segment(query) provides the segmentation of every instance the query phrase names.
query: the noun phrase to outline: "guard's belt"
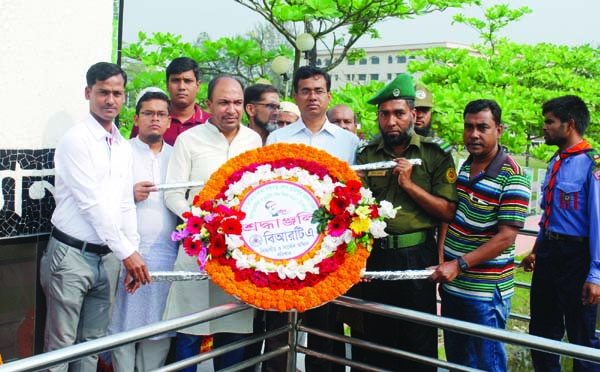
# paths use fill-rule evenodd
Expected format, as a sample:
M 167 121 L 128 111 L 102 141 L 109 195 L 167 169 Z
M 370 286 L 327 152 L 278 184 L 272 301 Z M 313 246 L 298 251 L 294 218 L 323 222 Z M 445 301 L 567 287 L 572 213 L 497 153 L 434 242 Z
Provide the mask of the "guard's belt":
M 411 247 L 425 242 L 427 238 L 427 231 L 420 231 L 418 232 L 399 235 L 389 235 L 385 237 L 378 239 L 380 249 L 398 249 Z

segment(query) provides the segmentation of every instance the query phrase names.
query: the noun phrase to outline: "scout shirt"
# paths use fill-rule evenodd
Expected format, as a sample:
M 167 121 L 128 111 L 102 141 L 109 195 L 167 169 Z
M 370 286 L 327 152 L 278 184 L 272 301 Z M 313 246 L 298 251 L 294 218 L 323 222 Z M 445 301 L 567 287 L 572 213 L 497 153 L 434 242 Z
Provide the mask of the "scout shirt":
M 431 139 L 414 134 L 411 138 L 410 143 L 400 156 L 395 156 L 390 148 L 384 146 L 383 138 L 378 136 L 362 149 L 357 156 L 357 164 L 364 164 L 392 160 L 399 157 L 403 157 L 407 159 L 422 159 L 422 165 L 413 165 L 411 177 L 412 181 L 432 195 L 457 203 L 458 199 L 455 185 L 456 175 L 454 161 L 449 151 L 445 152 Z M 393 235 L 410 233 L 427 230 L 439 226 L 440 220 L 435 216 L 430 215 L 419 206 L 398 184 L 398 176 L 392 173 L 393 169 L 365 171 L 363 184 L 370 189 L 378 202 L 386 200 L 392 203 L 394 207 L 400 206 L 395 218 L 386 220 L 387 225 L 386 232 Z

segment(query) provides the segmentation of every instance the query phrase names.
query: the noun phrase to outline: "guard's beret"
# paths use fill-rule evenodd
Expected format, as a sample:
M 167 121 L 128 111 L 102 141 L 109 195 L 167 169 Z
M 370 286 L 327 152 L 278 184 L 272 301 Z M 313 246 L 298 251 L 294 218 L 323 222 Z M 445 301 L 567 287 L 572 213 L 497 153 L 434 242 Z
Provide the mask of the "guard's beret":
M 415 107 L 426 107 L 430 108 L 433 107 L 433 98 L 431 93 L 426 87 L 421 84 L 416 84 L 415 87 L 415 93 L 416 97 L 415 102 Z
M 389 100 L 398 99 L 404 99 L 415 100 L 415 92 L 412 80 L 409 74 L 399 74 L 394 80 L 389 83 L 372 97 L 368 102 L 370 104 L 377 105 L 381 103 Z

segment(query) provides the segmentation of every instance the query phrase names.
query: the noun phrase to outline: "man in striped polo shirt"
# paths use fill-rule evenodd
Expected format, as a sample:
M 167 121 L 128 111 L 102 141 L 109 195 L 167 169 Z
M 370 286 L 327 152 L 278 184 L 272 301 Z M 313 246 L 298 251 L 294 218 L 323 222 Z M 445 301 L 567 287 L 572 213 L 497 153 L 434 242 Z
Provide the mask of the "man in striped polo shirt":
M 444 261 L 435 270 L 429 279 L 441 283 L 440 290 L 443 316 L 504 329 L 510 312 L 510 300 L 513 294 L 514 282 L 514 258 L 515 240 L 519 230 L 524 226 L 530 195 L 530 185 L 521 168 L 509 155 L 503 152 L 498 143 L 503 130 L 501 122 L 501 108 L 494 100 L 476 100 L 467 104 L 463 114 L 464 120 L 463 141 L 470 155 L 461 168 L 457 179 L 457 189 L 459 200 L 456 216 L 448 226 L 444 242 Z M 507 370 L 507 360 L 503 343 L 444 330 L 444 343 L 448 361 L 484 370 L 500 372 Z

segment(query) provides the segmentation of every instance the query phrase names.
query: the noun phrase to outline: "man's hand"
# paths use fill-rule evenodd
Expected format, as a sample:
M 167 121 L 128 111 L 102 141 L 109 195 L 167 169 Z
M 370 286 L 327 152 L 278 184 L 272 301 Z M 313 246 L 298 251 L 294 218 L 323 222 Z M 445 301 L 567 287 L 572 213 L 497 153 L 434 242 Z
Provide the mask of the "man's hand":
M 436 270 L 427 278 L 431 281 L 439 283 L 448 283 L 455 279 L 458 274 L 460 273 L 460 269 L 457 260 L 453 260 L 442 263 L 436 267 L 427 268 Z
M 128 293 L 134 293 L 141 285 L 151 283 L 151 278 L 146 265 L 141 255 L 137 251 L 122 261 L 126 271 L 126 275 L 124 281 L 125 287 Z
M 535 253 L 531 252 L 528 256 L 524 257 L 522 261 L 520 262 L 519 267 L 523 268 L 525 272 L 530 272 L 534 270 L 535 262 Z
M 136 203 L 143 201 L 147 199 L 148 199 L 150 192 L 154 192 L 158 190 L 152 182 L 148 181 L 140 181 L 134 185 L 134 199 Z
M 582 299 L 583 305 L 587 306 L 596 305 L 600 298 L 600 286 L 597 285 L 590 282 L 585 282 L 583 287 L 582 294 Z
M 393 169 L 393 173 L 398 175 L 398 183 L 400 187 L 405 188 L 412 183 L 411 177 L 413 165 L 407 159 L 403 158 L 398 158 L 393 160 L 397 163 L 397 166 Z

